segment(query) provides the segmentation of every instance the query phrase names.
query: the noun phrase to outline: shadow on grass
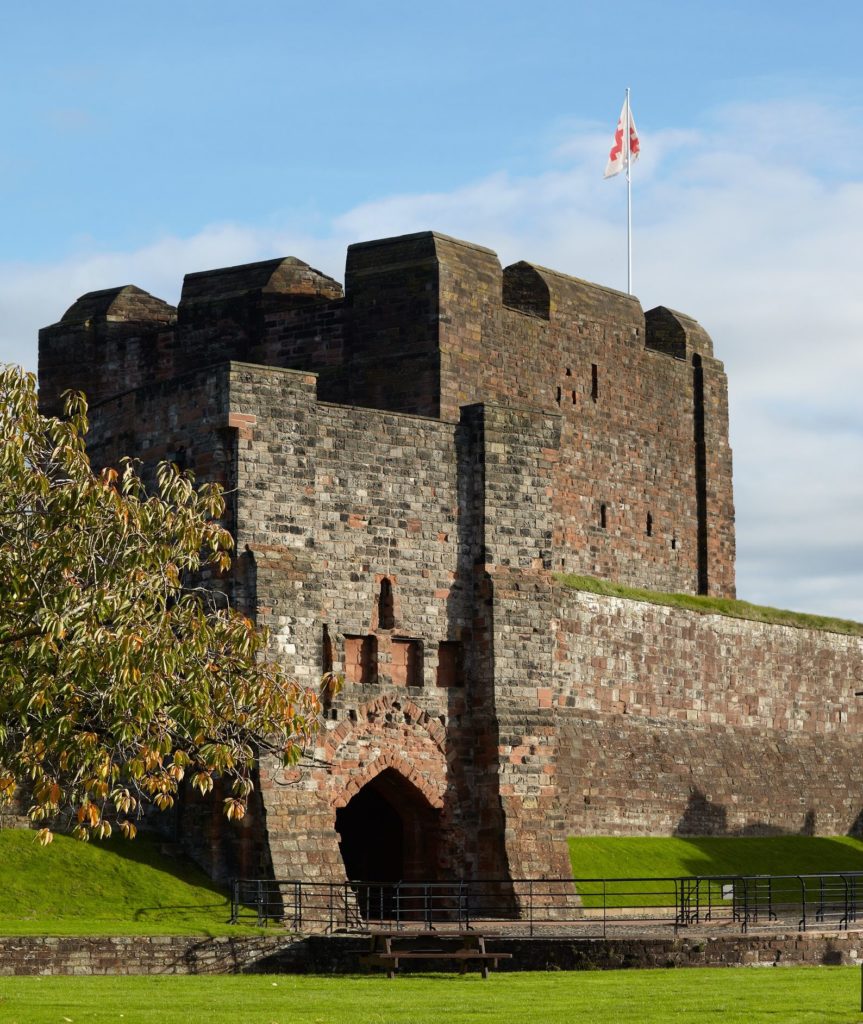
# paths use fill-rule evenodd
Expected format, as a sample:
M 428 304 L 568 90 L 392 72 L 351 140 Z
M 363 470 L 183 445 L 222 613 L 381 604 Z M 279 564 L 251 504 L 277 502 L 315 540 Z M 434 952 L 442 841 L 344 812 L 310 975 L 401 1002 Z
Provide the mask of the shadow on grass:
M 144 833 L 131 840 L 115 837 L 102 841 L 93 848 L 106 850 L 128 862 L 136 863 L 170 876 L 182 882 L 193 885 L 200 889 L 205 889 L 223 898 L 227 896 L 227 890 L 214 882 L 184 854 L 166 854 L 163 850 L 164 844 L 162 840 Z
M 681 862 L 687 875 L 791 875 L 863 870 L 863 857 L 860 850 L 849 845 L 846 837 L 820 837 L 815 835 L 817 819 L 814 809 L 807 809 L 797 833 L 762 822 L 750 822 L 738 829 L 728 829 L 726 807 L 708 799 L 703 792 L 696 790 L 692 794 L 674 834 L 699 854 L 691 860 Z M 848 838 L 857 838 L 859 815 Z

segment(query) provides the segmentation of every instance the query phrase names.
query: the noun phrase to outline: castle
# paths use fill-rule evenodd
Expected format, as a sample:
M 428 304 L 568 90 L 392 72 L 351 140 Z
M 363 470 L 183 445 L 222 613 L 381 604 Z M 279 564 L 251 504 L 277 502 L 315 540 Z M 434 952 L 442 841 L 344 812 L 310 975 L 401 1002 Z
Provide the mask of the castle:
M 521 261 L 506 268 L 485 248 L 430 232 L 351 245 L 344 288 L 296 258 L 188 274 L 177 309 L 131 285 L 85 295 L 40 336 L 40 397 L 46 412 L 56 412 L 64 389 L 81 388 L 90 398 L 94 464 L 134 454 L 151 466 L 166 457 L 229 490 L 228 521 L 238 555 L 228 585 L 232 603 L 271 628 L 277 650 L 301 683 L 313 684 L 330 669 L 345 674 L 345 687 L 329 701 L 312 763 L 298 771 L 261 766 L 260 801 L 241 828 L 226 823 L 217 804 L 186 799 L 181 836 L 187 848 L 216 878 L 238 873 L 310 880 L 569 877 L 567 835 L 854 830 L 863 801 L 860 717 L 852 693 L 863 681 L 861 638 L 733 619 L 578 591 L 560 584 L 559 573 L 588 574 L 664 591 L 734 596 L 734 519 L 725 373 L 704 330 L 689 317 L 663 307 L 644 312 L 636 298 Z

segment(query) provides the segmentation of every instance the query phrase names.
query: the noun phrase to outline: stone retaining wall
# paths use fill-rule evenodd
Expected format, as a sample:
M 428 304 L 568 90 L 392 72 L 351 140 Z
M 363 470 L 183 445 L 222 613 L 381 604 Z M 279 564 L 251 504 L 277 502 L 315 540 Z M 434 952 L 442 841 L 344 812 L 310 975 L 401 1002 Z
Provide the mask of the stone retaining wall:
M 272 957 L 286 945 L 286 937 L 280 934 L 271 938 L 267 936 L 205 938 L 184 936 L 113 936 L 63 937 L 48 936 L 0 937 L 0 975 L 96 975 L 240 973 L 264 958 Z
M 291 973 L 352 973 L 363 969 L 359 957 L 368 950 L 368 938 L 360 936 L 291 938 L 282 934 L 268 936 L 203 938 L 180 936 L 76 937 L 0 937 L 0 975 L 81 975 Z M 854 931 L 795 933 L 749 936 L 606 939 L 495 937 L 487 939 L 488 950 L 511 953 L 513 959 L 501 961 L 500 970 L 575 970 L 709 966 L 845 965 L 862 963 L 863 933 Z M 408 970 L 447 969 L 447 963 L 410 964 Z

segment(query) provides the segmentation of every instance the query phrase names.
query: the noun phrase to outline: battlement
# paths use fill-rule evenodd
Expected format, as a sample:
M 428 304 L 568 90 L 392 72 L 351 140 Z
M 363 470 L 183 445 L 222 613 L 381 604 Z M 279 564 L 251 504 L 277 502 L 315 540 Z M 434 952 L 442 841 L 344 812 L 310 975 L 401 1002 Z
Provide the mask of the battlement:
M 178 322 L 186 327 L 214 320 L 247 323 L 252 318 L 294 309 L 310 303 L 342 298 L 342 287 L 336 282 L 293 256 L 255 263 L 186 274 L 178 311 Z
M 347 251 L 344 294 L 337 282 L 294 257 L 187 274 L 177 310 L 133 286 L 90 293 L 75 301 L 59 323 L 40 331 L 40 394 L 45 411 L 57 412 L 61 391 L 70 386 L 85 390 L 94 406 L 139 387 L 230 360 L 317 373 L 318 398 L 328 402 L 459 422 L 462 407 L 482 403 L 533 409 L 561 416 L 561 450 L 555 482 L 554 569 L 584 572 L 667 589 L 730 595 L 734 594 L 734 535 L 726 380 L 708 335 L 694 319 L 661 306 L 645 313 L 636 297 L 523 261 L 504 268 L 493 250 L 432 231 L 354 244 Z
M 431 231 L 350 245 L 347 256 L 345 293 L 339 284 L 294 256 L 186 274 L 177 309 L 132 285 L 92 292 L 77 299 L 57 324 L 40 331 L 40 375 L 44 407 L 54 407 L 58 388 L 69 386 L 64 358 L 74 354 L 93 402 L 128 390 L 134 359 L 147 363 L 148 377 L 171 378 L 186 370 L 231 359 L 313 370 L 323 373 L 322 397 L 349 403 L 456 419 L 467 388 L 472 388 L 471 400 L 487 397 L 477 391 L 478 381 L 458 376 L 458 383 L 440 375 L 470 336 L 502 335 L 518 313 L 528 319 L 520 329 L 543 341 L 550 328 L 569 334 L 563 345 L 576 357 L 575 339 L 590 324 L 611 326 L 614 336 L 682 360 L 696 353 L 712 359 L 712 341 L 694 319 L 659 306 L 645 314 L 636 297 L 524 261 L 502 268 L 493 250 Z M 398 366 L 403 377 L 412 366 L 432 386 L 419 395 L 413 373 L 410 392 L 372 380 L 373 370 Z M 165 357 L 157 364 L 139 347 L 129 352 L 131 337 L 157 344 Z M 523 389 L 522 400 L 542 405 L 536 392 Z M 55 387 L 53 377 L 61 370 L 62 382 Z
M 61 323 L 70 324 L 79 324 L 91 321 L 112 322 L 170 323 L 175 320 L 177 312 L 175 308 L 133 285 L 126 285 L 120 287 L 91 292 L 81 297 L 66 311 L 61 319 Z

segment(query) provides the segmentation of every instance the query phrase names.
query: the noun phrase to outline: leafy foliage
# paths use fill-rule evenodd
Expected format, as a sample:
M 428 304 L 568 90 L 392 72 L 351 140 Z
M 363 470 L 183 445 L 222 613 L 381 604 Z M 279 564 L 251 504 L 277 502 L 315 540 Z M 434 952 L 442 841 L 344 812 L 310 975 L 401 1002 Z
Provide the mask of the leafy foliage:
M 87 406 L 81 394 L 68 394 L 65 418 L 46 418 L 38 412 L 35 378 L 14 367 L 0 367 L 0 738 L 0 796 L 8 799 L 22 782 L 32 794 L 31 817 L 37 821 L 65 820 L 79 839 L 110 836 L 113 822 L 129 838 L 144 804 L 170 808 L 184 777 L 205 794 L 219 776 L 226 783 L 224 808 L 229 819 L 243 818 L 259 753 L 268 752 L 291 764 L 317 727 L 318 697 L 288 680 L 279 666 L 265 658 L 268 639 L 249 619 L 229 608 L 219 586 L 230 566 L 231 537 L 218 522 L 225 505 L 218 485 L 197 486 L 171 464 L 158 467 L 158 495 L 148 495 L 132 461 L 95 475 L 86 452 Z M 39 835 L 47 843 L 52 833 L 46 826 Z

